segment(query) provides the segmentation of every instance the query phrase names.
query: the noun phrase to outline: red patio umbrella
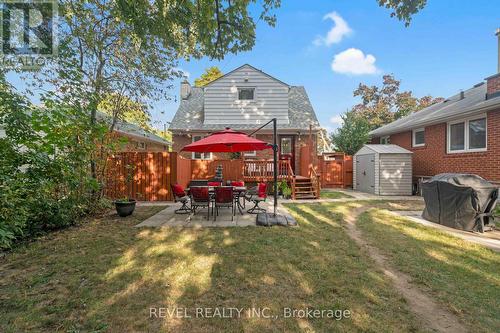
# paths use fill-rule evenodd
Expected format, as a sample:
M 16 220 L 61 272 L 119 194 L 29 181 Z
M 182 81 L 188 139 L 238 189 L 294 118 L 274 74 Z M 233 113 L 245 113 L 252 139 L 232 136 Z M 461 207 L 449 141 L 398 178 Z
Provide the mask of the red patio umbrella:
M 211 152 L 238 152 L 260 150 L 269 149 L 273 147 L 270 144 L 249 136 L 242 132 L 235 131 L 227 127 L 225 130 L 213 133 L 210 135 L 202 139 L 187 145 L 182 150 L 184 151 L 206 153 Z

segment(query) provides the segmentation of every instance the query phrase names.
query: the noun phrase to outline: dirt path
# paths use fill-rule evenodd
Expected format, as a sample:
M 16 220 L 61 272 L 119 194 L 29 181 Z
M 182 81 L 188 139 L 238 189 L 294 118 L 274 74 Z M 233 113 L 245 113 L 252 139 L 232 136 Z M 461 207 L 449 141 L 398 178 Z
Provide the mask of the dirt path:
M 391 279 L 396 289 L 406 300 L 410 308 L 422 322 L 423 326 L 428 329 L 439 332 L 455 332 L 453 333 L 467 332 L 467 329 L 459 322 L 458 317 L 448 311 L 438 304 L 422 290 L 411 284 L 411 280 L 409 276 L 390 267 L 387 258 L 380 253 L 377 249 L 366 242 L 357 228 L 356 223 L 357 217 L 370 208 L 362 208 L 351 211 L 349 215 L 345 216 L 348 234 L 359 246 L 367 251 L 369 255 L 383 271 L 385 275 Z

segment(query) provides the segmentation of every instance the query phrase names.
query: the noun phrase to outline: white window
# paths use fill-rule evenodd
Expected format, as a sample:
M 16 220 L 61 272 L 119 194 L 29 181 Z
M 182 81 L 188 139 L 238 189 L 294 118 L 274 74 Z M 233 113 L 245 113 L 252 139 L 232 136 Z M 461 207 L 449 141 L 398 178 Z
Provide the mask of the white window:
M 250 152 L 245 152 L 244 155 L 246 157 L 256 157 L 256 151 L 248 151 Z
M 448 153 L 470 152 L 485 151 L 487 150 L 487 121 L 486 116 L 481 116 L 448 123 L 447 136 L 447 149 Z
M 192 159 L 198 159 L 207 160 L 212 159 L 212 153 L 204 153 L 192 152 Z M 200 140 L 204 137 L 200 135 L 193 135 L 192 140 L 192 142 L 195 142 Z
M 412 131 L 412 146 L 415 147 L 420 147 L 425 146 L 425 129 L 423 128 L 419 128 L 421 129 L 416 129 Z
M 147 146 L 145 142 L 137 142 L 136 144 L 136 148 L 139 149 L 144 150 L 148 147 Z
M 254 100 L 254 98 L 255 88 L 238 88 L 238 100 Z
M 380 144 L 390 144 L 390 136 L 384 136 L 380 138 Z

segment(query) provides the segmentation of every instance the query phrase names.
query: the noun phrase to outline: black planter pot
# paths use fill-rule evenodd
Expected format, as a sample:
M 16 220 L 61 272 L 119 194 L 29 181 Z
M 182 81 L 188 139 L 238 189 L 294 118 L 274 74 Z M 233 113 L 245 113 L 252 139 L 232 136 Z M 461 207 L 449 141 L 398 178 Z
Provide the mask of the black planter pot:
M 116 201 L 114 202 L 115 206 L 117 212 L 120 217 L 125 217 L 131 215 L 135 209 L 136 205 L 136 200 L 132 199 L 129 199 L 129 201 Z

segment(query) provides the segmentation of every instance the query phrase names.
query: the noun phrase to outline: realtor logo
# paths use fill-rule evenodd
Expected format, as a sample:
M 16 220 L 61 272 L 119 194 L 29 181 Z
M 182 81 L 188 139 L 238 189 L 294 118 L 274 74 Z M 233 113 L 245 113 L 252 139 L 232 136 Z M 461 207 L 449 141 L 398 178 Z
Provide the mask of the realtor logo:
M 2 39 L 1 40 L 2 45 L 0 52 L 2 65 L 9 66 L 34 67 L 38 67 L 44 64 L 48 58 L 57 55 L 56 31 L 57 15 L 57 0 L 42 0 L 22 1 L 4 0 L 0 2 L 1 25 L 0 26 Z

